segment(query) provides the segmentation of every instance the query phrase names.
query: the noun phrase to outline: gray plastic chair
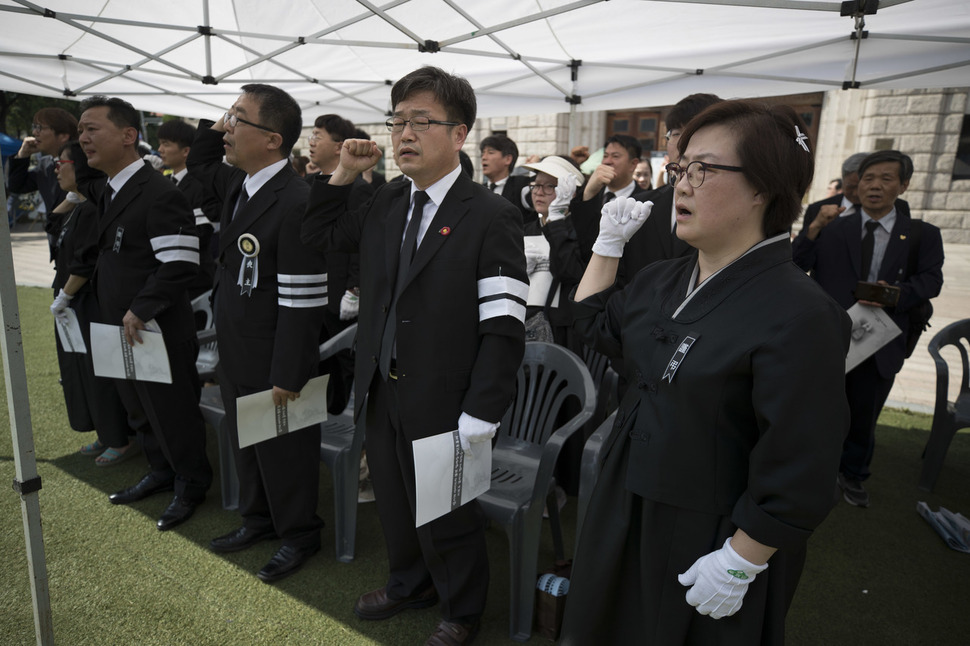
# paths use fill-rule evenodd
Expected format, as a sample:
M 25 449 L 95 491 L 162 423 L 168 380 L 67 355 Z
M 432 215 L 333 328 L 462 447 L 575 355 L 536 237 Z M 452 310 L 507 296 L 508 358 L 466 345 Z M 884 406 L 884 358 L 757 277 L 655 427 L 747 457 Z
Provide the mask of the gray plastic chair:
M 548 507 L 557 558 L 563 558 L 562 539 L 553 473 L 562 444 L 574 433 L 580 430 L 593 413 L 596 398 L 592 378 L 583 361 L 568 349 L 552 344 L 535 342 L 526 344 L 525 355 L 517 375 L 515 400 L 501 422 L 492 456 L 491 488 L 478 499 L 488 518 L 504 527 L 508 535 L 510 552 L 510 637 L 518 642 L 528 640 L 531 634 L 537 574 L 538 551 L 544 505 Z M 580 412 L 556 428 L 561 410 L 570 398 L 578 401 Z
M 952 323 L 945 327 L 933 337 L 928 346 L 928 350 L 936 365 L 937 383 L 935 408 L 930 435 L 923 453 L 923 465 L 918 486 L 923 490 L 932 491 L 942 469 L 946 453 L 957 430 L 970 427 L 970 356 L 967 351 L 970 344 L 970 318 Z M 949 379 L 949 367 L 940 354 L 941 348 L 952 345 L 958 349 L 962 360 L 962 378 L 955 402 L 948 401 Z
M 353 420 L 355 401 L 352 388 L 346 408 L 338 415 L 328 415 L 328 419 L 321 425 L 321 459 L 331 470 L 334 492 L 334 520 L 336 559 L 342 562 L 350 562 L 354 559 L 360 461 L 365 434 L 366 401 L 357 423 Z M 356 335 L 357 323 L 355 323 L 321 345 L 321 362 L 343 350 L 352 349 Z M 326 357 L 323 349 L 327 346 Z
M 591 375 L 597 395 L 595 408 L 592 417 L 587 422 L 584 429 L 584 435 L 588 439 L 608 416 L 616 410 L 618 404 L 617 399 L 618 375 L 611 366 L 609 358 L 587 346 L 583 344 L 582 351 L 582 357 Z
M 583 523 L 587 512 L 592 493 L 601 471 L 604 458 L 604 445 L 612 430 L 618 413 L 614 410 L 599 426 L 592 434 L 585 443 L 582 456 L 578 500 L 574 553 L 578 547 Z
M 219 359 L 214 320 L 210 302 L 211 290 L 200 295 L 191 301 L 193 312 L 197 317 L 202 319 L 202 326 L 197 333 L 199 345 L 199 350 L 196 361 L 196 365 L 200 379 L 203 383 L 214 379 Z

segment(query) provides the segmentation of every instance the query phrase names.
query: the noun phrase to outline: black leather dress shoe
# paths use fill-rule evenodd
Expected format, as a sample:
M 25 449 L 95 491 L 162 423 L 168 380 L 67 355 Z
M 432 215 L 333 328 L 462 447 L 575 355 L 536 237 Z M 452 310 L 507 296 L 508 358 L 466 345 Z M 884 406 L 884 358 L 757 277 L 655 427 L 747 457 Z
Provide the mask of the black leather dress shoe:
M 246 549 L 256 544 L 261 541 L 276 538 L 276 534 L 272 529 L 264 530 L 255 530 L 244 526 L 211 540 L 209 546 L 211 551 L 218 553 L 226 553 L 238 551 Z
M 435 588 L 432 584 L 423 592 L 404 599 L 393 599 L 387 596 L 386 588 L 380 588 L 361 595 L 355 604 L 354 611 L 359 618 L 367 620 L 380 620 L 389 618 L 407 609 L 416 609 L 425 608 L 435 605 L 438 601 L 438 596 Z
M 191 501 L 181 496 L 176 495 L 170 504 L 163 513 L 157 522 L 157 526 L 160 531 L 166 531 L 173 528 L 187 520 L 192 516 L 197 505 L 203 501 Z
M 140 500 L 157 493 L 174 490 L 174 476 L 161 476 L 155 473 L 149 473 L 133 486 L 114 493 L 109 496 L 110 502 L 114 504 L 128 504 Z
M 267 583 L 271 583 L 282 579 L 298 571 L 310 557 L 320 550 L 319 546 L 311 548 L 299 548 L 284 544 L 272 558 L 257 574 L 258 578 Z

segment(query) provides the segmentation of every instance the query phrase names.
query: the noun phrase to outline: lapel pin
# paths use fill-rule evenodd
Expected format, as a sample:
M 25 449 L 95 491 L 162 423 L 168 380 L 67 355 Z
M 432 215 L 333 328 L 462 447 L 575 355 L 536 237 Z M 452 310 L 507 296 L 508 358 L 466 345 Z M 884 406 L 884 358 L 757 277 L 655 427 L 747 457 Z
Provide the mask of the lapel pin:
M 906 240 L 907 238 L 907 236 L 903 234 L 900 235 L 900 240 Z
M 446 226 L 439 229 L 438 233 L 443 236 L 448 236 L 451 232 L 451 228 Z

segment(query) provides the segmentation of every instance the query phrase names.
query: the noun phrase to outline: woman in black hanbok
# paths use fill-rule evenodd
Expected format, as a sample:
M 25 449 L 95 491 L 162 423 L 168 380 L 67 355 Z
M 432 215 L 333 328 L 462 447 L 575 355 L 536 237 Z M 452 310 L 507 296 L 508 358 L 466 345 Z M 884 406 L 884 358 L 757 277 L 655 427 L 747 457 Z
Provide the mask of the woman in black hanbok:
M 806 540 L 836 502 L 836 477 L 849 415 L 843 385 L 850 326 L 847 314 L 791 262 L 789 231 L 812 177 L 813 163 L 803 123 L 791 108 L 731 100 L 710 107 L 686 126 L 679 141 L 680 160 L 666 167 L 675 189 L 677 235 L 697 249 L 696 255 L 649 265 L 620 292 L 612 288 L 623 246 L 649 215 L 649 207 L 626 198 L 606 204 L 592 259 L 575 294 L 576 327 L 593 347 L 610 356 L 622 356 L 631 386 L 622 401 L 583 529 L 574 565 L 562 635 L 562 644 L 778 644 L 784 641 L 784 620 L 804 563 Z

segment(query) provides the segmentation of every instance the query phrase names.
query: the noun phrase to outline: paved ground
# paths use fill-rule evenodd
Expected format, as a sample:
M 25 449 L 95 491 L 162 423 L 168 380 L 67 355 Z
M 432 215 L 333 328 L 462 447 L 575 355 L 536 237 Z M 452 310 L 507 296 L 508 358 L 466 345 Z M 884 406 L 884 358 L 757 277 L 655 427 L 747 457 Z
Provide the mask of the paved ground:
M 921 337 L 918 347 L 897 378 L 889 399 L 889 405 L 932 414 L 935 400 L 936 379 L 934 363 L 927 350 L 927 345 L 935 333 L 952 322 L 970 317 L 970 245 L 945 244 L 944 285 L 941 295 L 933 301 L 935 312 L 931 323 L 932 327 Z M 49 263 L 46 236 L 39 226 L 23 223 L 17 225 L 11 236 L 12 249 L 17 285 L 50 287 L 54 269 Z M 955 398 L 956 387 L 951 377 L 951 399 Z M 951 361 L 958 360 L 955 352 L 945 356 Z

